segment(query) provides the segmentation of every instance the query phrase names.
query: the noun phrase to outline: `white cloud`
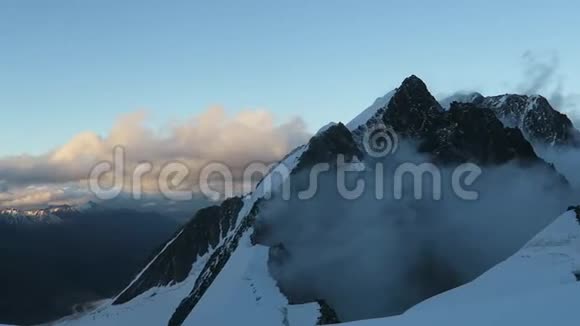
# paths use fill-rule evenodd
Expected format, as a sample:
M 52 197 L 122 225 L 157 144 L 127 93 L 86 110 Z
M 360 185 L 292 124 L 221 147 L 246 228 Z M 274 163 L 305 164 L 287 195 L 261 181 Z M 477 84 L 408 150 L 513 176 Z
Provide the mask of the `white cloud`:
M 213 107 L 198 115 L 187 119 L 173 122 L 160 129 L 156 129 L 146 126 L 147 113 L 143 111 L 136 112 L 120 117 L 106 136 L 101 136 L 93 132 L 87 131 L 74 136 L 70 141 L 54 150 L 38 156 L 26 155 L 0 158 L 0 206 L 15 206 L 34 205 L 63 201 L 67 198 L 76 198 L 74 194 L 82 192 L 92 169 L 99 161 L 112 161 L 113 149 L 117 146 L 121 146 L 125 149 L 126 159 L 126 173 L 132 173 L 132 168 L 142 161 L 153 163 L 154 170 L 144 185 L 154 192 L 157 184 L 154 176 L 166 163 L 178 161 L 184 163 L 190 168 L 190 181 L 195 180 L 201 168 L 210 162 L 222 162 L 235 171 L 239 171 L 251 162 L 273 162 L 278 160 L 295 147 L 306 142 L 310 136 L 305 124 L 300 118 L 295 118 L 281 124 L 277 123 L 274 116 L 269 112 L 261 110 L 247 110 L 234 115 L 228 115 L 222 107 Z M 65 184 L 78 186 L 75 191 L 63 191 Z

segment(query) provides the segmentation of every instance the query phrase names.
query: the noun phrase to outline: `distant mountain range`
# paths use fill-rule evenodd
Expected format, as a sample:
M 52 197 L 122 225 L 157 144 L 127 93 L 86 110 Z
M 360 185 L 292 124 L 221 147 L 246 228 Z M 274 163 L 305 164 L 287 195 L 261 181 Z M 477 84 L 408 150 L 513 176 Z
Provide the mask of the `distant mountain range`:
M 174 219 L 151 211 L 145 212 L 128 209 L 111 208 L 93 203 L 78 206 L 53 206 L 41 209 L 1 209 L 0 217 L 0 323 L 27 325 L 50 321 L 71 313 L 84 310 L 84 305 L 116 294 L 144 266 L 153 251 L 175 233 L 181 225 Z
M 87 204 L 76 206 L 65 205 L 51 206 L 46 208 L 32 209 L 26 209 L 8 208 L 0 209 L 0 224 L 58 224 L 76 215 L 87 212 L 87 210 L 95 209 L 99 206 L 93 202 L 88 202 Z

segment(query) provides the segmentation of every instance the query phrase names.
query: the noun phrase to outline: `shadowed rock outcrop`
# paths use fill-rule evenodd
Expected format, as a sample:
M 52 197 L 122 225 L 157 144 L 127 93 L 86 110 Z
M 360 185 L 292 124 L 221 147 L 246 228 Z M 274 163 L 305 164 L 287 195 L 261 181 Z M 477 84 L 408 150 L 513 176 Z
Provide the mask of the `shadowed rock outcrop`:
M 158 255 L 135 281 L 115 300 L 114 304 L 123 304 L 152 288 L 181 282 L 187 278 L 195 261 L 199 257 L 208 253 L 211 248 L 215 248 L 220 242 L 235 227 L 239 212 L 243 204 L 242 199 L 237 196 L 226 200 L 220 205 L 201 209 L 184 227 L 172 242 Z
M 227 263 L 233 252 L 238 248 L 239 242 L 242 237 L 252 226 L 256 216 L 259 212 L 259 205 L 260 201 L 257 201 L 252 208 L 248 215 L 245 216 L 233 235 L 227 238 L 214 252 L 204 267 L 196 281 L 193 289 L 187 297 L 183 299 L 170 319 L 168 325 L 171 326 L 177 326 L 182 324 L 212 284 Z
M 473 103 L 452 103 L 450 110 L 444 110 L 429 92 L 425 84 L 414 75 L 404 80 L 389 103 L 388 107 L 383 116 L 383 122 L 404 138 L 419 141 L 419 151 L 430 154 L 434 161 L 444 163 L 458 163 L 471 162 L 486 165 L 499 165 L 513 160 L 544 163 L 535 153 L 531 145 L 523 136 L 519 129 L 515 128 L 505 127 L 492 110 Z
M 361 158 L 363 154 L 354 140 L 350 131 L 343 123 L 339 123 L 330 127 L 322 133 L 311 138 L 308 144 L 308 148 L 301 156 L 298 164 L 292 172 L 295 173 L 313 166 L 318 163 L 328 163 L 332 165 L 336 163 L 338 155 L 344 155 L 345 161 L 349 161 L 356 157 Z

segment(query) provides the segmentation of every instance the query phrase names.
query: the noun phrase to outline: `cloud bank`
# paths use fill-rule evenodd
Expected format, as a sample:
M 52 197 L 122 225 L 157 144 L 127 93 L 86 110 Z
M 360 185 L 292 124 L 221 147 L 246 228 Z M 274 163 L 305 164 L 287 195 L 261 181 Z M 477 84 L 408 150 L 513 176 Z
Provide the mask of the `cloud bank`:
M 135 112 L 121 117 L 116 121 L 108 134 L 103 136 L 89 131 L 78 134 L 67 143 L 42 155 L 34 156 L 26 155 L 0 158 L 0 207 L 45 205 L 57 202 L 65 202 L 90 195 L 85 189 L 92 168 L 99 162 L 113 160 L 113 148 L 120 146 L 124 149 L 126 173 L 132 173 L 131 169 L 141 162 L 150 162 L 154 169 L 144 182 L 147 191 L 155 193 L 157 189 L 156 174 L 163 166 L 171 162 L 179 162 L 185 164 L 190 170 L 190 182 L 193 182 L 202 167 L 211 162 L 223 163 L 234 171 L 240 170 L 251 162 L 275 162 L 297 146 L 306 142 L 310 136 L 305 123 L 298 117 L 279 124 L 271 113 L 263 110 L 248 110 L 229 116 L 222 107 L 213 107 L 200 114 L 184 120 L 172 122 L 158 129 L 146 126 L 147 114 L 143 111 Z
M 479 199 L 472 201 L 463 200 L 456 196 L 450 186 L 442 188 L 443 200 L 433 200 L 428 186 L 424 187 L 424 197 L 418 200 L 413 196 L 414 187 L 412 182 L 405 183 L 405 196 L 399 200 L 388 194 L 382 199 L 376 200 L 373 187 L 368 187 L 363 196 L 355 200 L 344 199 L 336 192 L 336 177 L 332 172 L 319 179 L 319 190 L 313 199 L 284 201 L 276 198 L 265 204 L 257 222 L 255 240 L 272 248 L 269 261 L 270 270 L 283 292 L 295 303 L 310 302 L 317 299 L 324 299 L 336 310 L 342 322 L 396 315 L 425 299 L 471 280 L 510 255 L 575 201 L 578 193 L 561 184 L 555 174 L 541 166 L 523 168 L 515 163 L 496 167 L 485 167 L 481 176 L 469 189 L 479 192 Z M 400 150 L 395 157 L 389 156 L 384 162 L 387 171 L 381 180 L 370 170 L 355 176 L 369 185 L 377 183 L 385 184 L 387 189 L 393 189 L 394 169 L 402 162 L 418 162 L 429 161 L 415 153 L 405 158 Z M 443 180 L 449 180 L 450 170 L 443 168 Z

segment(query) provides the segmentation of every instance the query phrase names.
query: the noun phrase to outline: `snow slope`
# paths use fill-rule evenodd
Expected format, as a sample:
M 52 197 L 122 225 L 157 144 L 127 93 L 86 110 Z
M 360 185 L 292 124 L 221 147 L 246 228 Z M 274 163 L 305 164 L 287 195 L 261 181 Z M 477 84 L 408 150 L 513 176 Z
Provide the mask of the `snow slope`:
M 383 96 L 376 99 L 373 104 L 366 109 L 348 123 L 346 125 L 349 130 L 354 130 L 366 123 L 376 115 L 379 110 L 387 106 L 389 102 L 396 92 L 396 89 L 389 92 Z
M 227 325 L 238 324 L 243 325 L 300 326 L 315 325 L 320 315 L 318 304 L 290 305 L 288 301 L 278 288 L 275 282 L 268 272 L 268 258 L 269 248 L 258 245 L 251 245 L 250 236 L 253 232 L 253 228 L 249 228 L 242 236 L 236 249 L 210 287 L 185 320 L 182 325 Z M 301 146 L 292 152 L 264 178 L 256 190 L 245 198 L 247 202 L 242 210 L 246 207 L 250 210 L 258 200 L 266 197 L 281 187 L 281 183 L 289 177 L 287 173 L 296 167 L 302 154 L 307 150 L 309 146 Z M 250 211 L 239 214 L 248 215 Z
M 253 230 L 251 228 L 243 233 L 238 245 L 224 267 L 182 325 L 231 325 L 235 322 L 247 325 L 262 323 L 269 326 L 315 325 L 320 315 L 318 304 L 290 305 L 287 300 L 280 292 L 267 270 L 268 248 L 260 246 L 253 246 L 250 241 L 250 236 Z M 213 253 L 221 247 L 229 244 L 256 203 L 280 187 L 290 172 L 297 166 L 299 159 L 309 146 L 305 145 L 294 150 L 286 157 L 263 179 L 254 192 L 243 198 L 244 203 L 239 215 L 236 228 L 208 253 L 196 261 L 188 277 L 183 282 L 163 287 L 156 287 L 121 305 L 113 305 L 114 299 L 107 301 L 94 311 L 57 321 L 54 325 L 109 326 L 142 325 L 166 325 L 178 307 L 191 293 Z M 157 256 L 161 254 L 179 235 L 178 233 Z M 134 279 L 139 278 L 143 272 Z
M 196 261 L 189 276 L 184 282 L 165 287 L 160 287 L 151 289 L 133 300 L 122 305 L 112 305 L 114 299 L 104 302 L 101 307 L 87 314 L 82 314 L 63 319 L 54 324 L 58 325 L 107 326 L 146 325 L 166 325 L 169 317 L 173 313 L 183 297 L 187 296 L 200 272 L 210 256 L 212 252 L 210 252 Z
M 514 255 L 470 283 L 430 299 L 414 307 L 401 316 L 342 324 L 354 326 L 407 326 L 424 324 L 449 325 L 513 325 L 542 326 L 552 323 L 563 325 L 576 325 L 580 317 L 580 284 L 574 274 L 580 271 L 580 227 L 573 212 L 567 212 L 536 236 Z M 268 248 L 251 245 L 249 231 L 244 234 L 237 249 L 212 285 L 182 325 L 232 325 L 299 326 L 316 325 L 319 307 L 315 304 L 291 306 L 277 288 L 267 270 Z M 167 315 L 175 306 L 175 299 L 183 297 L 191 286 L 181 286 L 152 291 L 125 305 L 108 307 L 85 316 L 81 319 L 67 321 L 64 325 L 165 325 Z
M 343 324 L 355 326 L 400 326 L 430 324 L 441 325 L 512 325 L 543 326 L 551 324 L 566 325 L 576 325 L 580 319 L 580 284 L 576 275 L 580 270 L 580 227 L 573 212 L 569 211 L 564 214 L 534 238 L 517 253 L 470 283 L 430 299 L 414 307 L 401 316 Z
M 281 325 L 315 325 L 318 319 L 318 304 L 312 304 L 297 306 L 290 306 L 287 300 L 279 291 L 274 280 L 270 277 L 267 266 L 269 248 L 261 246 L 252 246 L 250 242 L 250 232 L 246 232 L 240 243 L 239 247 L 208 291 L 204 294 L 203 298 L 194 309 L 182 325 L 232 325 L 236 324 L 245 325 Z M 228 313 L 223 313 L 226 308 Z

